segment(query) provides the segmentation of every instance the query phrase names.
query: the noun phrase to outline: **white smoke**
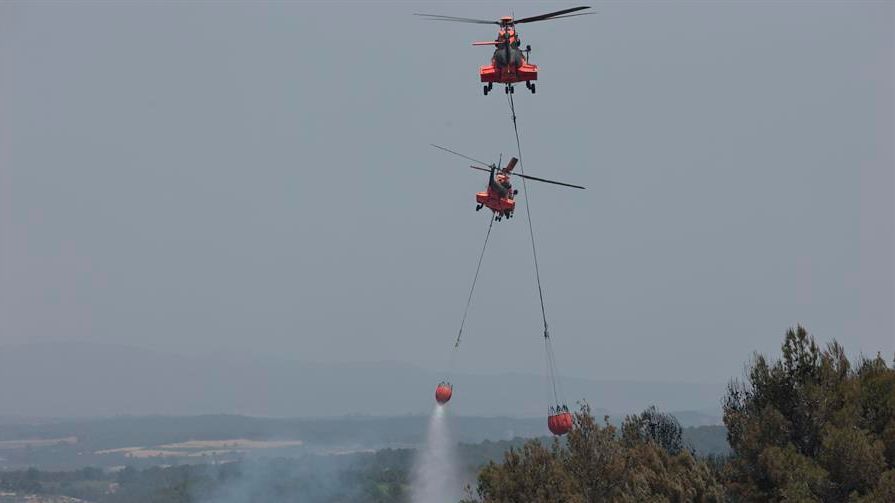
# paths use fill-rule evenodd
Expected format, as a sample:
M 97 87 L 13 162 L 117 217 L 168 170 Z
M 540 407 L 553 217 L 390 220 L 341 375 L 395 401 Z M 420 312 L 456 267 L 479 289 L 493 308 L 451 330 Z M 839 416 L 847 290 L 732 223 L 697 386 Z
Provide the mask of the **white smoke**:
M 455 503 L 462 498 L 463 493 L 461 486 L 462 482 L 457 470 L 457 460 L 454 449 L 454 443 L 447 424 L 445 407 L 441 405 L 436 405 L 431 417 L 428 428 L 426 443 L 422 450 L 418 451 L 413 472 L 411 503 Z

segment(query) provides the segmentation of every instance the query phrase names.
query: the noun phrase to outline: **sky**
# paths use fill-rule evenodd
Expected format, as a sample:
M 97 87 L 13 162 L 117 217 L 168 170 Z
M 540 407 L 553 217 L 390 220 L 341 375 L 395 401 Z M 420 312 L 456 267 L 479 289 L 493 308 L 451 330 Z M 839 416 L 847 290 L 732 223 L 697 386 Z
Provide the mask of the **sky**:
M 463 160 L 430 147 L 434 142 L 489 162 L 516 153 L 505 93 L 483 96 L 476 72 L 491 52 L 470 42 L 494 38 L 494 26 L 424 21 L 414 11 L 493 19 L 512 12 L 519 18 L 573 5 L 567 3 L 253 2 L 5 2 L 0 3 L 0 345 L 63 340 L 124 344 L 183 354 L 260 354 L 311 362 L 395 361 L 430 368 L 446 368 L 488 221 L 473 199 L 487 179 Z M 612 2 L 595 4 L 597 15 L 524 25 L 518 30 L 540 72 L 536 96 L 519 87 L 515 95 L 525 172 L 586 186 L 585 192 L 535 183 L 528 185 L 547 311 L 556 358 L 564 375 L 610 380 L 721 382 L 740 376 L 753 351 L 777 355 L 786 329 L 801 323 L 822 342 L 838 339 L 852 355 L 882 353 L 891 362 L 895 347 L 895 5 L 881 2 Z M 539 306 L 524 214 L 494 225 L 456 366 L 467 373 L 544 372 L 544 353 Z

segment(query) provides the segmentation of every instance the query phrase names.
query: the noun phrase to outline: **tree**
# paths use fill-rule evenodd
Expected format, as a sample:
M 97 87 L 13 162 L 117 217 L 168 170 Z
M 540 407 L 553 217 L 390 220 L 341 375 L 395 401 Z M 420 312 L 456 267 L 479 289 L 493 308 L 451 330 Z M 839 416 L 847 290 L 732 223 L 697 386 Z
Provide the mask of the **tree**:
M 585 501 L 577 491 L 576 485 L 564 468 L 557 451 L 558 443 L 554 444 L 552 451 L 536 440 L 531 440 L 520 448 L 510 448 L 505 455 L 503 463 L 499 464 L 492 462 L 485 466 L 479 476 L 478 493 L 490 502 L 546 503 L 558 501 L 566 501 L 570 503 L 579 503 Z
M 594 502 L 689 501 L 702 502 L 723 501 L 723 489 L 706 463 L 695 459 L 690 452 L 681 448 L 680 428 L 676 421 L 652 408 L 637 416 L 628 417 L 623 428 L 626 434 L 622 435 L 605 418 L 602 426 L 595 420 L 587 404 L 583 404 L 575 416 L 575 427 L 562 442 L 556 438 L 549 449 L 537 440 L 530 441 L 521 449 L 510 449 L 502 463 L 489 463 L 479 474 L 477 489 L 478 501 L 490 503 L 541 502 Z
M 800 326 L 786 333 L 781 360 L 771 361 L 761 355 L 755 355 L 748 371 L 747 382 L 731 381 L 724 402 L 724 422 L 728 429 L 728 440 L 735 454 L 725 470 L 728 491 L 735 498 L 748 501 L 846 501 L 850 499 L 873 498 L 887 478 L 882 473 L 892 469 L 895 456 L 895 373 L 879 355 L 873 359 L 861 359 L 854 367 L 849 361 L 842 346 L 834 341 L 822 351 L 804 328 Z
M 622 426 L 623 438 L 631 445 L 641 442 L 653 442 L 670 454 L 677 454 L 687 448 L 682 438 L 683 429 L 677 419 L 670 414 L 658 412 L 655 406 L 650 406 L 639 415 L 627 416 Z

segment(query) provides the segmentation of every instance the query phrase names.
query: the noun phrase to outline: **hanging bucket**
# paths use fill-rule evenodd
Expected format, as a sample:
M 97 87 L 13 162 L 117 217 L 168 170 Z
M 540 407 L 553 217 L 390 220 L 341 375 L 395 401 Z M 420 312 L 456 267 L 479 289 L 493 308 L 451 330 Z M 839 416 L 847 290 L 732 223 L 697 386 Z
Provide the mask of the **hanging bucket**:
M 443 381 L 444 382 L 439 383 L 435 391 L 435 399 L 438 404 L 443 405 L 449 401 L 452 396 L 452 389 L 453 389 L 451 384 Z
M 548 428 L 553 434 L 558 436 L 563 435 L 572 430 L 573 426 L 573 419 L 572 414 L 565 409 L 556 408 L 557 410 L 561 410 L 561 412 L 555 412 L 548 416 Z

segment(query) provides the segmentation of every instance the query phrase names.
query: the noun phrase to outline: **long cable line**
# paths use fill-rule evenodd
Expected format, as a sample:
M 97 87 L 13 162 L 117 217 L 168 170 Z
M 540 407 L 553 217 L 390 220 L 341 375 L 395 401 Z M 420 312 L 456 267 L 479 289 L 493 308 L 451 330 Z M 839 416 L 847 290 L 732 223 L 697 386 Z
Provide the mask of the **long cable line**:
M 494 215 L 492 215 L 483 244 L 475 271 L 474 278 L 469 293 L 458 333 L 454 346 L 455 349 L 459 347 L 461 340 L 462 334 L 465 324 L 473 295 L 479 274 L 481 266 L 495 218 Z
M 530 238 L 535 268 L 540 303 L 544 328 L 544 337 L 549 339 L 549 334 L 542 286 L 539 272 L 539 268 L 529 202 L 527 191 L 526 179 L 522 177 L 523 193 L 528 223 L 530 234 Z M 518 161 L 520 173 L 524 175 L 523 157 L 521 151 L 521 145 L 518 131 L 517 120 L 512 93 L 507 93 L 513 123 L 517 148 Z
M 457 355 L 461 341 L 463 332 L 470 307 L 472 298 L 476 287 L 481 267 L 495 219 L 495 216 L 492 214 L 489 224 L 478 259 L 473 280 L 468 295 L 457 337 L 453 346 L 450 352 L 447 375 L 445 383 L 449 383 L 453 377 Z
M 558 406 L 562 397 L 557 385 L 556 364 L 549 333 L 542 285 L 540 277 L 539 266 L 528 195 L 527 190 L 526 179 L 522 176 L 523 193 L 529 230 L 533 259 L 535 268 L 537 285 L 544 329 L 545 355 L 548 377 L 552 390 L 554 403 Z M 513 93 L 507 94 L 512 119 L 517 147 L 517 154 L 520 173 L 524 175 L 523 158 L 513 97 Z

